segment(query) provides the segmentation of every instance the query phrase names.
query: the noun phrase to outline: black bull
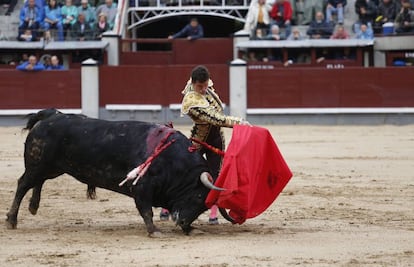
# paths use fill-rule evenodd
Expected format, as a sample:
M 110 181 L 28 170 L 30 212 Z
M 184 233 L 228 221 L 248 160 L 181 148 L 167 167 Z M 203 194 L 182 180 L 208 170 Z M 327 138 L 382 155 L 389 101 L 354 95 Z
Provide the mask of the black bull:
M 49 109 L 30 115 L 26 128 L 30 130 L 25 143 L 24 159 L 25 163 L 25 172 L 18 181 L 17 190 L 11 208 L 7 214 L 6 225 L 11 229 L 16 228 L 18 211 L 22 200 L 29 189 L 33 188 L 29 206 L 30 212 L 34 215 L 38 211 L 42 187 L 45 181 L 67 173 L 92 188 L 96 186 L 123 194 L 132 197 L 140 214 L 144 220 L 148 233 L 151 234 L 159 230 L 154 226 L 152 207 L 163 207 L 169 209 L 176 218 L 176 222 L 186 234 L 192 230 L 191 223 L 207 209 L 204 202 L 210 189 L 217 189 L 212 184 L 207 163 L 201 155 L 190 148 L 192 144 L 183 134 L 168 127 L 150 123 L 129 121 L 112 122 L 101 120 L 92 119 L 79 115 L 63 114 L 53 109 Z M 152 162 L 146 173 L 138 181 L 135 186 L 131 180 L 121 186 L 119 185 L 130 171 L 146 161 L 163 138 L 167 141 L 175 140 L 172 144 L 160 153 Z

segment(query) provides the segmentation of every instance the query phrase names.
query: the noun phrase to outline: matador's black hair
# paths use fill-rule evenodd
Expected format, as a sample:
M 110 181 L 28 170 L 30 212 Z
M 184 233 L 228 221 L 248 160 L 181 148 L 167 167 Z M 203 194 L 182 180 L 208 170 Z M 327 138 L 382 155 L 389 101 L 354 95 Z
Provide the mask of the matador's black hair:
M 197 66 L 192 70 L 191 76 L 192 82 L 193 83 L 200 82 L 202 83 L 207 81 L 210 79 L 210 75 L 208 70 L 205 66 L 201 65 Z

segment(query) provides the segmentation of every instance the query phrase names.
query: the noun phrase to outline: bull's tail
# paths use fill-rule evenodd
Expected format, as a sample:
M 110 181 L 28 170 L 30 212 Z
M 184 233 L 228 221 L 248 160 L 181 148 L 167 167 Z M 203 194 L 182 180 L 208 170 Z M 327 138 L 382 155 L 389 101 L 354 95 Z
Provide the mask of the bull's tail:
M 25 128 L 23 129 L 26 130 L 31 130 L 37 122 L 48 118 L 56 114 L 62 113 L 55 109 L 45 109 L 36 113 L 32 113 L 27 115 L 28 120 Z

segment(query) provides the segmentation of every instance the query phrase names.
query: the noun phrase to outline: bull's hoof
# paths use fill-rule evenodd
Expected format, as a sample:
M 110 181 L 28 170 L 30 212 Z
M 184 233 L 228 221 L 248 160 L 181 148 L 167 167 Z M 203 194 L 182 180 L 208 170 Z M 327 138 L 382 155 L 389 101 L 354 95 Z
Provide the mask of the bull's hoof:
M 187 227 L 182 227 L 183 232 L 187 235 L 189 235 L 192 231 L 194 228 L 191 226 L 185 226 Z
M 17 227 L 17 222 L 12 222 L 8 219 L 7 218 L 5 222 L 7 229 L 13 230 L 11 229 L 16 229 Z
M 156 232 L 148 233 L 149 238 L 150 237 L 153 238 L 161 238 L 165 236 L 161 233 L 163 232 L 158 231 L 154 231 Z
M 36 215 L 37 214 L 38 206 L 37 204 L 36 206 L 31 204 L 29 206 L 29 210 L 32 215 Z
M 95 189 L 96 188 L 88 188 L 87 193 L 87 199 L 91 199 L 92 200 L 96 199 L 97 195 Z

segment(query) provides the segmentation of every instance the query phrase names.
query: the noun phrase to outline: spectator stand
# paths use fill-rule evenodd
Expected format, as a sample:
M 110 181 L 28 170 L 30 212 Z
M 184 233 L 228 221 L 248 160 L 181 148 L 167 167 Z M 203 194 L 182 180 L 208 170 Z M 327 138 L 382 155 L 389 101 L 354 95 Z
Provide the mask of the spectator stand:
M 353 39 L 339 40 L 305 39 L 307 40 L 290 41 L 286 40 L 282 41 L 252 40 L 236 42 L 236 48 L 238 52 L 238 57 L 242 58 L 243 56 L 247 55 L 252 51 L 256 53 L 263 53 L 265 58 L 256 58 L 257 61 L 247 59 L 248 64 L 254 65 L 259 63 L 278 66 L 301 67 L 310 67 L 323 66 L 327 68 L 343 68 L 349 66 L 362 66 L 367 67 L 373 65 L 373 52 L 374 40 L 361 40 Z M 274 55 L 275 52 L 281 56 L 277 61 L 269 59 L 269 53 Z M 305 55 L 305 61 L 299 61 L 298 56 Z
M 3 64 L 0 64 L 0 68 L 12 68 L 14 69 L 19 62 L 23 53 L 32 54 L 36 55 L 38 59 L 43 53 L 44 46 L 43 42 L 31 42 L 9 41 L 0 41 L 0 62 Z
M 0 54 L 1 60 L 4 64 L 0 65 L 1 67 L 8 68 L 15 68 L 15 65 L 6 64 L 14 60 L 15 61 L 20 60 L 22 53 L 32 54 L 36 55 L 38 59 L 44 54 L 55 54 L 59 56 L 63 59 L 62 63 L 67 69 L 72 68 L 79 68 L 82 61 L 88 58 L 93 58 L 97 60 L 101 63 L 106 63 L 106 50 L 108 46 L 108 41 L 102 40 L 104 41 L 96 41 L 80 42 L 76 41 L 52 42 L 47 43 L 42 41 L 32 42 L 6 41 L 0 41 Z
M 380 67 L 398 66 L 401 67 L 414 67 L 414 36 L 404 35 L 399 36 L 393 35 L 389 36 L 376 37 L 375 41 L 374 52 L 374 58 L 375 66 Z
M 63 42 L 50 42 L 44 45 L 44 51 L 49 54 L 57 54 L 61 55 L 63 59 L 63 63 L 67 68 L 80 67 L 82 62 L 83 61 L 89 58 L 93 58 L 100 63 L 106 63 L 106 55 L 105 50 L 108 46 L 108 41 L 87 41 L 83 42 L 75 41 L 67 41 Z

